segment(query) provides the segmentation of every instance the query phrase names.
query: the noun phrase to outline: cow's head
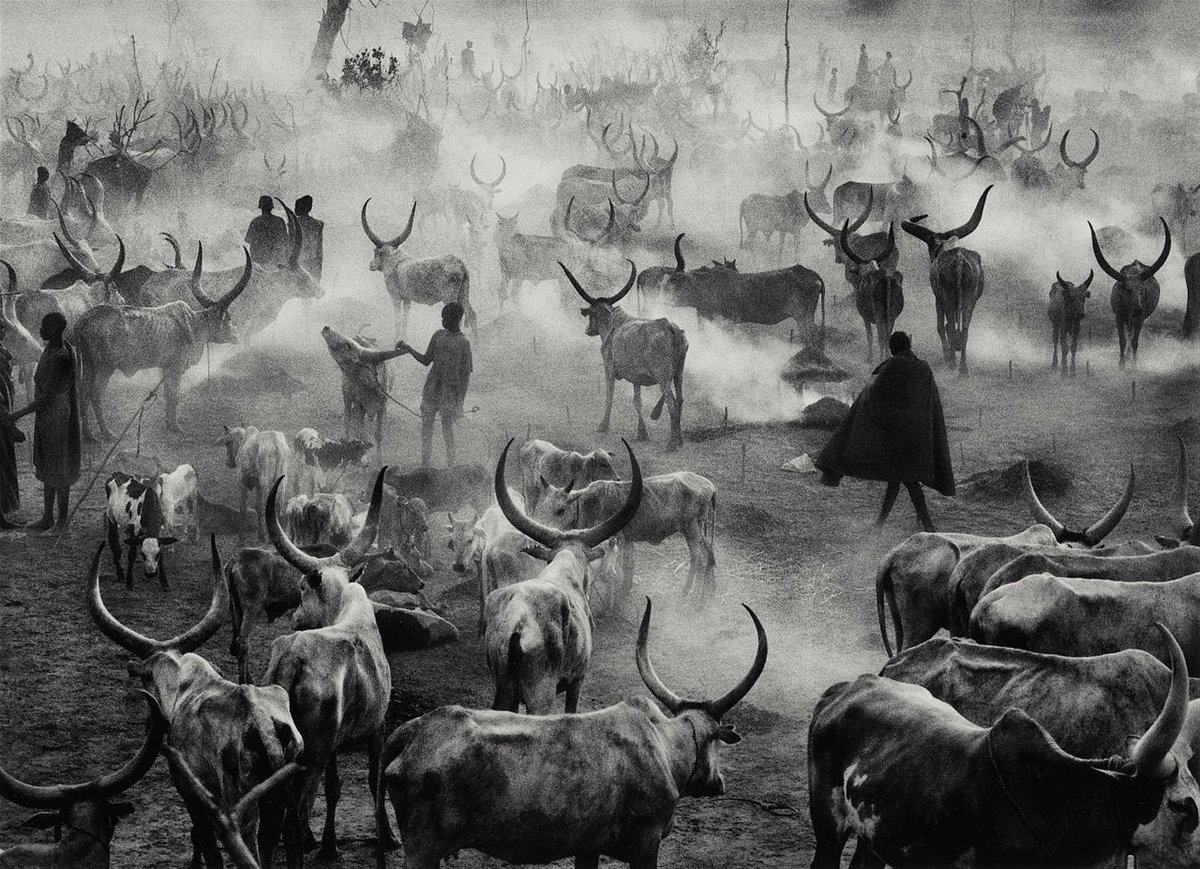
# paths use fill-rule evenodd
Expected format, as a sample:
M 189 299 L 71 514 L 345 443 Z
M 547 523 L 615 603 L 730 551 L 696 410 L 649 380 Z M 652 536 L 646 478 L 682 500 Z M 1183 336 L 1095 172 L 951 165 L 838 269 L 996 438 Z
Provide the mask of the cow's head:
M 1100 139 L 1095 130 L 1091 130 L 1094 137 L 1094 145 L 1089 155 L 1080 161 L 1073 161 L 1068 154 L 1066 145 L 1070 130 L 1064 133 L 1060 143 L 1060 153 L 1064 176 L 1069 179 L 1070 187 L 1077 189 L 1084 189 L 1087 169 L 1097 156 L 1100 148 Z
M 226 467 L 236 469 L 238 466 L 238 454 L 242 446 L 251 435 L 251 429 L 244 424 L 237 427 L 231 428 L 227 425 L 223 426 L 224 434 L 213 442 L 213 446 L 225 446 L 227 453 Z
M 1019 709 L 1009 709 L 988 731 L 985 738 L 990 781 L 976 784 L 996 794 L 989 822 L 993 850 L 1039 855 L 1039 861 L 1058 866 L 1069 858 L 1090 863 L 1128 848 L 1138 827 L 1154 821 L 1166 792 L 1181 773 L 1180 760 L 1172 750 L 1185 729 L 1188 716 L 1188 672 L 1182 651 L 1168 630 L 1159 622 L 1172 662 L 1171 685 L 1158 717 L 1135 742 L 1127 756 L 1098 759 L 1079 758 L 1065 752 L 1042 726 Z M 1181 806 L 1188 817 L 1182 826 L 1194 830 L 1194 813 Z
M 1164 233 L 1164 244 L 1160 254 L 1153 264 L 1147 266 L 1137 260 L 1117 270 L 1111 266 L 1104 256 L 1092 224 L 1088 222 L 1095 257 L 1102 270 L 1116 282 L 1114 293 L 1122 294 L 1128 298 L 1131 304 L 1130 313 L 1137 318 L 1145 313 L 1141 308 L 1142 296 L 1145 291 L 1151 289 L 1157 290 L 1158 284 L 1154 276 L 1165 263 L 1171 251 L 1172 237 L 1166 221 L 1159 217 Z
M 417 205 L 415 201 L 412 207 L 406 228 L 399 236 L 389 241 L 383 239 L 374 233 L 370 228 L 367 216 L 367 208 L 370 198 L 364 202 L 361 212 L 361 223 L 364 231 L 368 238 L 374 246 L 374 254 L 369 267 L 371 271 L 380 271 L 389 273 L 393 271 L 409 257 L 401 250 L 401 246 L 408 238 L 412 232 Z
M 158 537 L 147 537 L 141 540 L 138 547 L 143 563 L 144 575 L 148 578 L 155 578 L 162 574 L 164 585 L 166 580 L 165 555 L 165 547 L 179 541 L 173 536 L 160 536 Z
M 613 515 L 591 527 L 566 530 L 551 527 L 531 518 L 514 504 L 505 480 L 506 459 L 514 439 L 510 439 L 499 458 L 494 477 L 494 489 L 498 505 L 504 515 L 517 531 L 532 539 L 538 545 L 525 548 L 526 553 L 541 560 L 551 562 L 562 552 L 571 551 L 582 569 L 577 576 L 585 592 L 587 583 L 586 563 L 603 557 L 604 553 L 599 544 L 616 536 L 632 520 L 641 502 L 643 487 L 640 467 L 628 443 L 623 441 L 629 454 L 632 468 L 630 492 L 624 503 Z
M 1069 324 L 1077 324 L 1085 315 L 1085 307 L 1086 299 L 1090 298 L 1090 285 L 1094 277 L 1094 271 L 1090 271 L 1087 279 L 1080 284 L 1072 284 L 1064 279 L 1060 273 L 1056 272 L 1056 281 L 1050 292 L 1051 299 L 1060 299 L 1062 304 L 1062 315 L 1065 322 Z
M 469 516 L 461 517 L 455 517 L 453 513 L 447 512 L 448 524 L 443 527 L 448 534 L 447 546 L 453 555 L 452 568 L 456 573 L 465 573 L 467 569 L 467 561 L 471 556 L 474 548 L 478 518 L 473 508 Z
M 494 235 L 496 239 L 501 240 L 510 239 L 519 234 L 520 229 L 519 224 L 519 212 L 510 217 L 506 217 L 496 212 L 497 221 L 494 230 Z
M 0 796 L 20 806 L 39 811 L 25 823 L 28 827 L 54 830 L 56 842 L 52 844 L 19 846 L 22 856 L 13 855 L 14 865 L 42 866 L 59 865 L 108 865 L 108 851 L 118 820 L 133 813 L 132 803 L 112 799 L 139 781 L 154 764 L 166 733 L 166 724 L 152 697 L 144 692 L 149 708 L 146 736 L 136 754 L 119 770 L 81 784 L 33 785 L 19 780 L 0 767 Z
M 922 225 L 923 215 L 902 221 L 901 226 L 908 234 L 926 243 L 931 262 L 936 259 L 949 243 L 960 241 L 976 230 L 981 222 L 988 194 L 994 185 L 989 185 L 982 193 L 972 214 L 966 223 L 954 229 L 940 232 L 936 232 Z
M 205 328 L 204 337 L 209 343 L 236 343 L 237 339 L 228 311 L 230 304 L 239 297 L 249 283 L 252 273 L 252 263 L 248 249 L 244 247 L 245 263 L 242 275 L 233 288 L 218 299 L 213 299 L 202 289 L 202 273 L 203 253 L 202 244 L 198 243 L 198 250 L 190 286 L 192 294 L 203 310 L 201 316 Z
M 637 272 L 636 266 L 631 260 L 627 260 L 631 267 L 630 275 L 624 287 L 615 294 L 607 297 L 591 297 L 583 288 L 565 265 L 559 261 L 560 267 L 576 291 L 589 307 L 581 308 L 581 314 L 589 320 L 584 334 L 593 337 L 601 335 L 608 331 L 612 316 L 613 309 L 632 288 L 636 282 Z
M 678 722 L 686 723 L 691 730 L 693 755 L 689 759 L 692 764 L 691 771 L 681 789 L 682 793 L 691 796 L 719 796 L 725 793 L 725 781 L 720 769 L 717 743 L 736 744 L 742 739 L 731 725 L 722 723 L 723 718 L 751 689 L 764 669 L 768 651 L 767 639 L 764 628 L 752 609 L 745 607 L 753 621 L 757 635 L 757 653 L 750 670 L 737 686 L 721 698 L 713 700 L 692 700 L 677 695 L 659 679 L 650 660 L 648 648 L 648 638 L 651 615 L 651 600 L 647 599 L 636 648 L 636 662 L 640 676 L 651 693 Z
M 809 194 L 805 193 L 803 197 L 804 207 L 811 221 L 828 235 L 823 243 L 833 248 L 836 263 L 845 264 L 847 260 L 840 245 L 837 243 L 840 233 L 838 229 L 826 222 L 820 217 L 810 201 Z M 854 233 L 864 225 L 870 216 L 874 203 L 874 188 L 869 186 L 865 209 L 862 213 L 845 227 L 847 232 Z
M 151 639 L 122 624 L 107 609 L 101 597 L 99 578 L 99 561 L 105 547 L 102 543 L 93 559 L 88 587 L 87 606 L 93 620 L 102 633 L 137 658 L 130 662 L 130 673 L 142 679 L 147 690 L 151 691 L 162 708 L 172 710 L 175 690 L 179 687 L 179 675 L 184 656 L 194 651 L 214 635 L 224 622 L 229 609 L 228 589 L 216 548 L 215 535 L 210 537 L 212 550 L 213 588 L 210 607 L 200 622 L 170 640 L 162 641 Z
M 281 526 L 277 508 L 278 493 L 284 477 L 278 478 L 272 487 L 266 503 L 266 523 L 269 536 L 278 553 L 303 575 L 300 603 L 293 615 L 292 622 L 294 629 L 299 630 L 321 627 L 335 622 L 342 607 L 342 598 L 351 579 L 351 571 L 361 566 L 365 561 L 378 533 L 380 511 L 383 497 L 385 466 L 377 476 L 364 525 L 357 537 L 343 549 L 331 556 L 317 557 L 304 552 L 291 540 Z
M 1027 460 L 1023 464 L 1023 485 L 1028 507 L 1035 521 L 1048 526 L 1053 532 L 1057 541 L 1066 544 L 1081 544 L 1088 547 L 1098 546 L 1123 518 L 1132 500 L 1135 481 L 1135 473 L 1131 462 L 1130 472 L 1125 489 L 1120 499 L 1111 507 L 1107 513 L 1083 531 L 1072 530 L 1059 521 L 1041 502 L 1033 487 Z

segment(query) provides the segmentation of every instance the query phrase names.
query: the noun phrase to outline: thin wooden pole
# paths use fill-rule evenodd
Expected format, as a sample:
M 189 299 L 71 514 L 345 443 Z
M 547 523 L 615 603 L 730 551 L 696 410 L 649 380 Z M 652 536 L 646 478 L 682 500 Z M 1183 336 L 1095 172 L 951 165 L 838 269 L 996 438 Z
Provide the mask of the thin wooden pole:
M 790 16 L 791 0 L 786 0 L 785 9 L 785 27 L 784 36 L 785 58 L 784 87 L 784 125 L 790 124 Z

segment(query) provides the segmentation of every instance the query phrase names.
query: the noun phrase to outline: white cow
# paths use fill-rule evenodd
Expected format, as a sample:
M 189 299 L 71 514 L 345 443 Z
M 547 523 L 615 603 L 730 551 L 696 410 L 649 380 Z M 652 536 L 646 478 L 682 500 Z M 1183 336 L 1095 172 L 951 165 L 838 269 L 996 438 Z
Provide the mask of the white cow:
M 268 491 L 274 482 L 285 475 L 291 453 L 286 436 L 280 431 L 259 431 L 256 427 L 243 425 L 235 428 L 225 427 L 225 434 L 214 442 L 214 446 L 225 446 L 227 450 L 227 467 L 241 469 L 241 489 L 240 516 L 244 517 L 249 493 L 252 489 L 256 494 L 255 511 L 257 536 L 261 539 L 264 535 L 263 512 L 262 505 L 264 493 Z M 239 543 L 242 537 L 242 530 L 239 522 Z M 282 485 L 280 495 L 284 494 Z

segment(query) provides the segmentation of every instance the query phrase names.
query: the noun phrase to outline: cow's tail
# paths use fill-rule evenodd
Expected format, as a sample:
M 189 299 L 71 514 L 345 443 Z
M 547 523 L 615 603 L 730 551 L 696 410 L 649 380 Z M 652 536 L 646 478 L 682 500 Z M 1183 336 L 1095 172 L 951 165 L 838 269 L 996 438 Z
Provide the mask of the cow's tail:
M 672 366 L 673 370 L 672 379 L 675 396 L 680 416 L 682 415 L 683 399 L 683 372 L 687 349 L 686 340 L 682 330 L 674 324 L 670 323 L 672 338 Z M 651 413 L 651 420 L 656 421 L 660 418 L 667 397 L 664 391 Z
M 717 493 L 715 490 L 711 495 L 709 508 L 710 507 L 705 529 L 705 534 L 707 538 L 710 549 L 714 548 L 715 542 L 715 528 L 717 516 Z
M 521 699 L 521 672 L 523 664 L 523 651 L 521 645 L 521 635 L 519 631 L 514 631 L 509 638 L 507 657 L 507 665 L 503 670 L 503 678 L 498 682 L 492 709 L 498 710 L 518 712 Z
M 896 600 L 893 579 L 891 573 L 892 561 L 890 557 L 884 560 L 877 574 L 875 585 L 878 623 L 882 640 L 888 657 L 892 658 L 895 654 L 889 640 L 885 610 L 885 600 L 892 617 L 898 650 L 903 650 L 903 629 L 902 620 Z

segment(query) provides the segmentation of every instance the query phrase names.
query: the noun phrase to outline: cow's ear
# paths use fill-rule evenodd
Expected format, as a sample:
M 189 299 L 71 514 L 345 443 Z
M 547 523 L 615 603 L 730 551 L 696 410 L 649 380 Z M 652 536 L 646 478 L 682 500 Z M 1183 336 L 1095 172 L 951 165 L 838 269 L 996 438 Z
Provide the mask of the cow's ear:
M 24 822 L 24 826 L 36 829 L 48 829 L 55 826 L 60 823 L 61 817 L 60 812 L 40 812 L 30 817 Z
M 1179 540 L 1160 535 L 1156 535 L 1155 538 L 1156 543 L 1164 549 L 1174 549 L 1179 548 L 1180 544 Z
M 134 806 L 131 802 L 125 801 L 118 801 L 114 802 L 109 802 L 107 810 L 110 816 L 119 818 L 129 816 L 134 810 Z
M 304 579 L 310 588 L 319 592 L 321 588 L 321 573 L 319 569 L 314 569 L 305 574 Z
M 732 745 L 739 743 L 742 739 L 741 735 L 737 733 L 733 726 L 729 725 L 722 725 L 718 727 L 716 735 L 718 740 L 725 744 Z
M 173 536 L 168 536 L 164 537 L 159 537 L 158 540 L 160 547 L 176 543 L 179 542 L 177 538 Z
M 605 556 L 606 552 L 603 547 L 593 547 L 585 550 L 585 555 L 589 563 L 601 559 Z
M 350 582 L 358 582 L 364 573 L 366 568 L 366 562 L 365 562 L 350 570 L 349 576 Z
M 564 494 L 569 494 L 575 486 L 575 479 L 571 479 L 563 490 Z
M 522 552 L 536 559 L 549 563 L 553 558 L 553 554 L 548 548 L 538 545 L 530 545 L 523 548 Z
M 1084 298 L 1090 298 L 1091 296 L 1090 290 L 1084 292 Z

